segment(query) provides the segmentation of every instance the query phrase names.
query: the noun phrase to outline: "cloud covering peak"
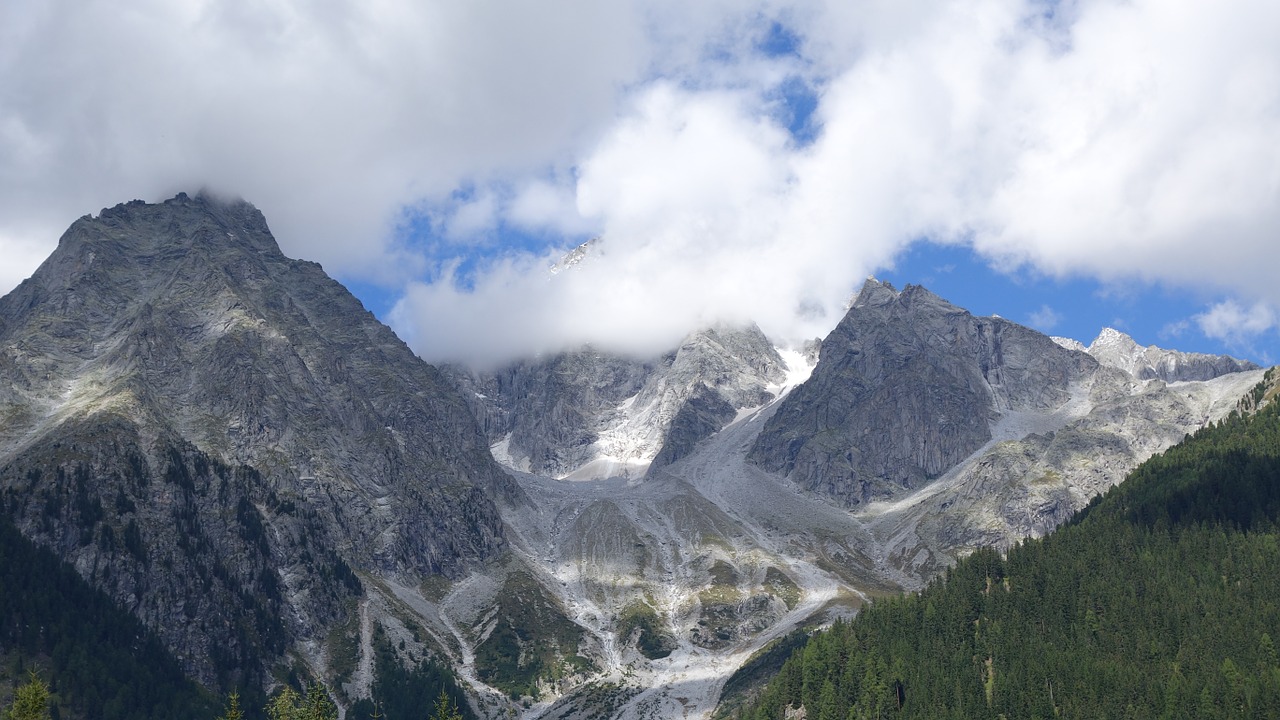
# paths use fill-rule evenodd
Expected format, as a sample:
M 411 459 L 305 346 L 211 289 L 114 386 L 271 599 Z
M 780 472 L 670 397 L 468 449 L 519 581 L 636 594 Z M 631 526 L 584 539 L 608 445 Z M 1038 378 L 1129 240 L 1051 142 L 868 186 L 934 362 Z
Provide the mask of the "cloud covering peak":
M 400 297 L 392 321 L 425 358 L 483 362 L 589 342 L 636 352 L 660 350 L 697 325 L 754 318 L 774 338 L 797 339 L 826 333 L 861 280 L 920 239 L 971 246 L 997 266 L 1118 283 L 1156 283 L 1231 296 L 1197 324 L 1218 335 L 1272 331 L 1280 297 L 1270 264 L 1280 232 L 1280 6 L 1266 0 L 1161 0 L 837 2 L 581 3 L 302 2 L 52 3 L 18 0 L 0 9 L 0 161 L 0 286 L 7 289 L 31 272 L 72 217 L 134 196 L 152 199 L 203 186 L 244 196 L 265 211 L 286 253 L 320 261 L 339 278 L 379 283 Z M 595 235 L 604 238 L 587 263 L 551 279 L 547 269 L 564 251 Z

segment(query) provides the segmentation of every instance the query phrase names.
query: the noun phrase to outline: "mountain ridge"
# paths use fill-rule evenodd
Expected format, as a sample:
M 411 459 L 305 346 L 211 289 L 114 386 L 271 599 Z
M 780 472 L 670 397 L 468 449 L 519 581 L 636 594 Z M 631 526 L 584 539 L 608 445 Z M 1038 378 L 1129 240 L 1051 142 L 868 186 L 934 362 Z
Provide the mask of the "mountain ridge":
M 802 351 L 777 348 L 755 325 L 714 325 L 693 331 L 666 353 L 638 360 L 585 348 L 482 372 L 426 365 L 317 265 L 284 257 L 251 204 L 182 195 L 160 204 L 127 203 L 75 222 L 47 263 L 0 304 L 0 506 L 25 535 L 58 552 L 86 578 L 163 635 L 191 675 L 212 687 L 270 684 L 282 661 L 330 684 L 344 707 L 373 690 L 374 637 L 385 638 L 402 662 L 447 664 L 469 689 L 477 716 L 574 717 L 706 714 L 729 673 L 777 637 L 857 612 L 871 598 L 919 587 L 977 547 L 1004 547 L 1051 529 L 1142 459 L 1230 412 L 1259 371 L 1235 372 L 1208 381 L 1144 379 L 1005 319 L 976 317 L 919 286 L 865 285 L 835 332 Z
M 492 497 L 508 497 L 515 488 L 492 461 L 469 412 L 454 389 L 316 265 L 281 255 L 260 212 L 246 202 L 180 195 L 162 204 L 126 203 L 74 222 L 49 260 L 0 303 L 0 372 L 9 391 L 1 397 L 0 484 L 11 512 L 24 532 L 60 553 L 157 630 L 207 685 L 226 686 L 225 668 L 277 658 L 292 641 L 313 636 L 346 613 L 344 603 L 361 588 L 350 567 L 391 574 L 463 574 L 466 568 L 503 552 L 503 527 Z M 222 646 L 243 657 L 217 660 L 198 648 Z M 257 597 L 242 621 L 236 596 Z

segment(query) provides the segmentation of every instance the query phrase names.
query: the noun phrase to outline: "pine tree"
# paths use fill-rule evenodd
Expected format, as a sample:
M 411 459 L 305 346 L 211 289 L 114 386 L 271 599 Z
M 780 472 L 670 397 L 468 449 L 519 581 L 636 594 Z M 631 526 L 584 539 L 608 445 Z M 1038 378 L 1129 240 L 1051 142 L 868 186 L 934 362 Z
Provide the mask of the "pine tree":
M 307 686 L 305 697 L 301 695 L 291 687 L 286 686 L 279 694 L 268 703 L 265 709 L 270 720 L 336 720 L 338 715 L 336 707 L 322 684 L 317 683 Z
M 440 694 L 436 700 L 433 713 L 430 717 L 430 720 L 463 720 L 463 716 L 442 687 Z
M 291 687 L 286 685 L 276 697 L 269 701 L 265 709 L 269 720 L 295 720 L 298 705 L 300 698 L 297 692 Z
M 239 693 L 233 690 L 228 699 L 228 706 L 225 712 L 218 720 L 243 720 L 243 713 L 239 705 Z
M 46 684 L 31 672 L 27 683 L 19 687 L 15 691 L 13 703 L 0 717 L 4 720 L 49 720 L 50 716 L 49 707 L 49 690 Z

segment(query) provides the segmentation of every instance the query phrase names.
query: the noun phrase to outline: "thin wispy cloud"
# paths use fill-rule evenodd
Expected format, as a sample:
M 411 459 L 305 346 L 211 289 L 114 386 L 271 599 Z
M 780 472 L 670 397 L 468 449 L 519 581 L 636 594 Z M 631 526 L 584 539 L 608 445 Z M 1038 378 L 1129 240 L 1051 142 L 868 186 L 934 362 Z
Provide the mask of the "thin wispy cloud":
M 1030 326 L 1047 333 L 1057 327 L 1062 320 L 1062 315 L 1047 305 L 1042 305 L 1039 309 L 1030 314 L 1028 321 Z

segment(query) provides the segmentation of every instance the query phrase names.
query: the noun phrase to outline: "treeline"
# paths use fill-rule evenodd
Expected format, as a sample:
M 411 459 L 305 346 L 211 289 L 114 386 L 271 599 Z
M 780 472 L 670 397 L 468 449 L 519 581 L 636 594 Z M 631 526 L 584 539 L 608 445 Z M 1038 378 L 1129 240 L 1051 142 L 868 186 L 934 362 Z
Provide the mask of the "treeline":
M 372 691 L 373 699 L 364 699 L 354 702 L 346 717 L 361 720 L 365 718 L 385 718 L 389 720 L 408 720 L 423 717 L 424 709 L 434 707 L 432 718 L 467 720 L 474 720 L 465 693 L 450 670 L 434 662 L 425 660 L 412 667 L 406 667 L 396 655 L 380 626 L 375 629 L 375 679 Z
M 110 598 L 84 581 L 73 568 L 48 550 L 34 544 L 19 532 L 7 516 L 0 515 L 0 657 L 5 658 L 12 685 L 0 694 L 0 698 L 24 681 L 37 660 L 43 675 L 48 676 L 54 720 L 64 715 L 115 720 L 166 720 L 170 718 L 213 718 L 217 712 L 214 699 L 185 677 L 177 661 L 135 617 L 114 605 Z
M 239 718 L 294 718 L 285 711 L 296 706 L 299 718 L 324 720 L 337 709 L 321 700 L 329 695 L 317 686 L 305 689 L 300 678 L 289 678 L 302 692 L 286 687 L 269 700 L 259 689 L 247 688 L 236 698 L 234 712 L 184 675 L 180 666 L 155 635 L 129 613 L 117 607 L 109 597 L 83 580 L 68 563 L 23 536 L 6 515 L 0 515 L 0 658 L 7 687 L 0 689 L 0 720 L 18 706 L 19 690 L 41 688 L 44 714 L 30 717 L 142 720 Z M 440 718 L 472 720 L 465 693 L 447 669 L 426 660 L 409 669 L 400 664 L 386 638 L 379 633 L 374 692 L 377 703 L 361 699 L 350 708 L 347 718 L 420 718 L 433 708 Z
M 808 720 L 843 720 L 855 718 L 1280 718 L 1280 666 L 1276 646 L 1280 619 L 1280 402 L 1251 416 L 1236 415 L 1203 430 L 1137 469 L 1129 478 L 1046 539 L 1023 542 L 1003 556 L 992 550 L 978 550 L 919 594 L 875 603 L 853 620 L 816 635 L 787 661 L 754 703 L 736 714 L 744 720 L 773 720 L 803 706 Z

